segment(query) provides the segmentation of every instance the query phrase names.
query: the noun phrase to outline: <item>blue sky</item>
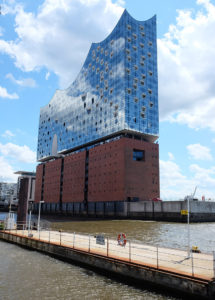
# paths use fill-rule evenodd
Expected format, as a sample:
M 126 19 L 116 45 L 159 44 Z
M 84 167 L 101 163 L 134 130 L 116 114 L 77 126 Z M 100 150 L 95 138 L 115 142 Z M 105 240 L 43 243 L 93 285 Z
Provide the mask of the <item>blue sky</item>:
M 92 42 L 102 41 L 111 31 L 120 17 L 125 7 L 134 18 L 141 20 L 145 20 L 156 14 L 157 18 L 158 52 L 160 126 L 160 163 L 161 195 L 163 199 L 179 199 L 192 192 L 197 185 L 197 196 L 215 199 L 215 120 L 214 116 L 215 106 L 215 0 L 153 0 L 149 1 L 141 0 L 114 1 L 108 0 L 46 0 L 28 1 L 1 0 L 0 31 L 0 181 L 15 182 L 17 177 L 12 173 L 17 170 L 35 171 L 37 138 L 40 107 L 46 105 L 51 99 L 56 89 L 66 88 L 74 80 L 82 65 Z

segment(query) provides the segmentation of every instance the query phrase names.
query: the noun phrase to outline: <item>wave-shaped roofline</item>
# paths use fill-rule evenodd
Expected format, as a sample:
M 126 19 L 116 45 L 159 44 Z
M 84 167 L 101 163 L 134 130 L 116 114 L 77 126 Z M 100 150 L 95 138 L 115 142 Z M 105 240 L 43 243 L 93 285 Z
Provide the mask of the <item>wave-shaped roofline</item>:
M 72 85 L 77 79 L 79 76 L 85 64 L 91 50 L 93 46 L 97 45 L 102 44 L 108 39 L 110 38 L 110 37 L 113 33 L 117 27 L 122 18 L 127 14 L 128 17 L 132 20 L 138 23 L 140 23 L 142 24 L 154 19 L 156 19 L 156 14 L 150 18 L 146 20 L 138 20 L 131 16 L 127 10 L 125 8 L 120 18 L 115 26 L 112 30 L 102 41 L 98 42 L 92 42 L 88 52 L 80 70 L 77 75 L 73 81 L 68 87 L 69 88 L 63 89 L 56 89 L 53 96 L 49 102 L 44 106 L 39 109 L 43 109 L 46 107 L 50 104 L 52 103 L 52 101 L 57 93 L 62 92 L 66 92 Z

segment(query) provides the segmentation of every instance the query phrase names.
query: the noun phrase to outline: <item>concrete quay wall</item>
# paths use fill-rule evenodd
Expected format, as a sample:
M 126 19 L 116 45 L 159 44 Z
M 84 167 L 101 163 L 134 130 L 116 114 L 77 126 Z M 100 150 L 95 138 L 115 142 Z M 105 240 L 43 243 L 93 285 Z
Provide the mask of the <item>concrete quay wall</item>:
M 159 201 L 161 202 L 143 201 L 145 202 L 140 202 L 126 203 L 126 207 L 125 209 L 130 218 L 136 218 L 165 221 L 187 222 L 187 215 L 181 215 L 181 210 L 187 210 L 187 201 Z M 215 202 L 190 201 L 190 222 L 206 222 L 215 221 Z
M 116 276 L 123 281 L 132 282 L 136 284 L 141 284 L 142 287 L 146 285 L 155 288 L 160 288 L 186 295 L 192 296 L 196 299 L 214 299 L 215 295 L 215 285 L 214 281 L 193 278 L 190 276 L 183 276 L 179 274 L 158 269 L 146 266 L 141 266 L 137 264 L 128 262 L 91 253 L 51 243 L 46 242 L 39 240 L 8 233 L 0 232 L 0 239 L 9 242 L 16 244 L 20 246 L 39 251 L 69 262 L 78 264 L 106 274 Z
M 61 208 L 59 204 L 53 203 L 44 203 L 41 207 L 41 213 L 44 215 L 58 215 L 88 218 L 99 218 L 103 219 L 108 218 L 153 220 L 162 221 L 183 222 L 187 222 L 187 215 L 181 215 L 181 210 L 187 210 L 187 201 L 162 201 L 158 202 L 146 201 L 133 202 L 113 201 L 110 202 L 106 201 L 101 201 L 99 202 L 89 202 L 87 209 L 83 202 L 63 203 Z M 215 222 L 215 202 L 190 201 L 190 222 Z M 38 214 L 38 204 L 34 204 L 34 213 Z

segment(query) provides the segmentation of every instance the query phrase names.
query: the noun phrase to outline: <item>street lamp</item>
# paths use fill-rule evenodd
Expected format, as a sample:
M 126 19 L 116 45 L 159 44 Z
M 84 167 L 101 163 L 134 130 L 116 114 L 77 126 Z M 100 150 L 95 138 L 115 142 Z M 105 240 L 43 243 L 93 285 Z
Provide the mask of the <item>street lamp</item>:
M 28 207 L 29 213 L 28 219 L 29 217 L 28 222 L 28 236 L 30 234 L 31 222 L 31 215 L 33 202 L 31 201 L 29 201 L 28 205 L 29 203 Z
M 37 231 L 41 230 L 40 229 L 40 215 L 41 207 L 41 203 L 44 203 L 46 201 L 40 201 L 39 204 L 39 211 L 38 218 Z

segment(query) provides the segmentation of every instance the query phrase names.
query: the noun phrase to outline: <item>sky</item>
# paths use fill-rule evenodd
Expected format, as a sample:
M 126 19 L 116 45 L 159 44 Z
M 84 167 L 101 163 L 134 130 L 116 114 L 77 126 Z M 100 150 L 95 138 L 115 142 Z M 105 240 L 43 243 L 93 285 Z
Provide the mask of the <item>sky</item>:
M 68 87 L 76 77 L 86 57 L 92 42 L 102 41 L 113 29 L 125 8 L 136 20 L 146 20 L 157 14 L 157 33 L 160 131 L 159 137 L 160 157 L 160 181 L 161 199 L 166 200 L 176 200 L 192 193 L 197 185 L 196 195 L 200 200 L 204 195 L 206 199 L 215 199 L 215 43 L 215 0 L 149 0 L 44 0 L 30 1 L 0 0 L 1 11 L 0 18 L 0 181 L 9 182 L 16 182 L 17 177 L 13 173 L 18 170 L 35 171 L 36 167 L 36 152 L 40 107 L 48 104 L 57 89 L 63 89 Z

